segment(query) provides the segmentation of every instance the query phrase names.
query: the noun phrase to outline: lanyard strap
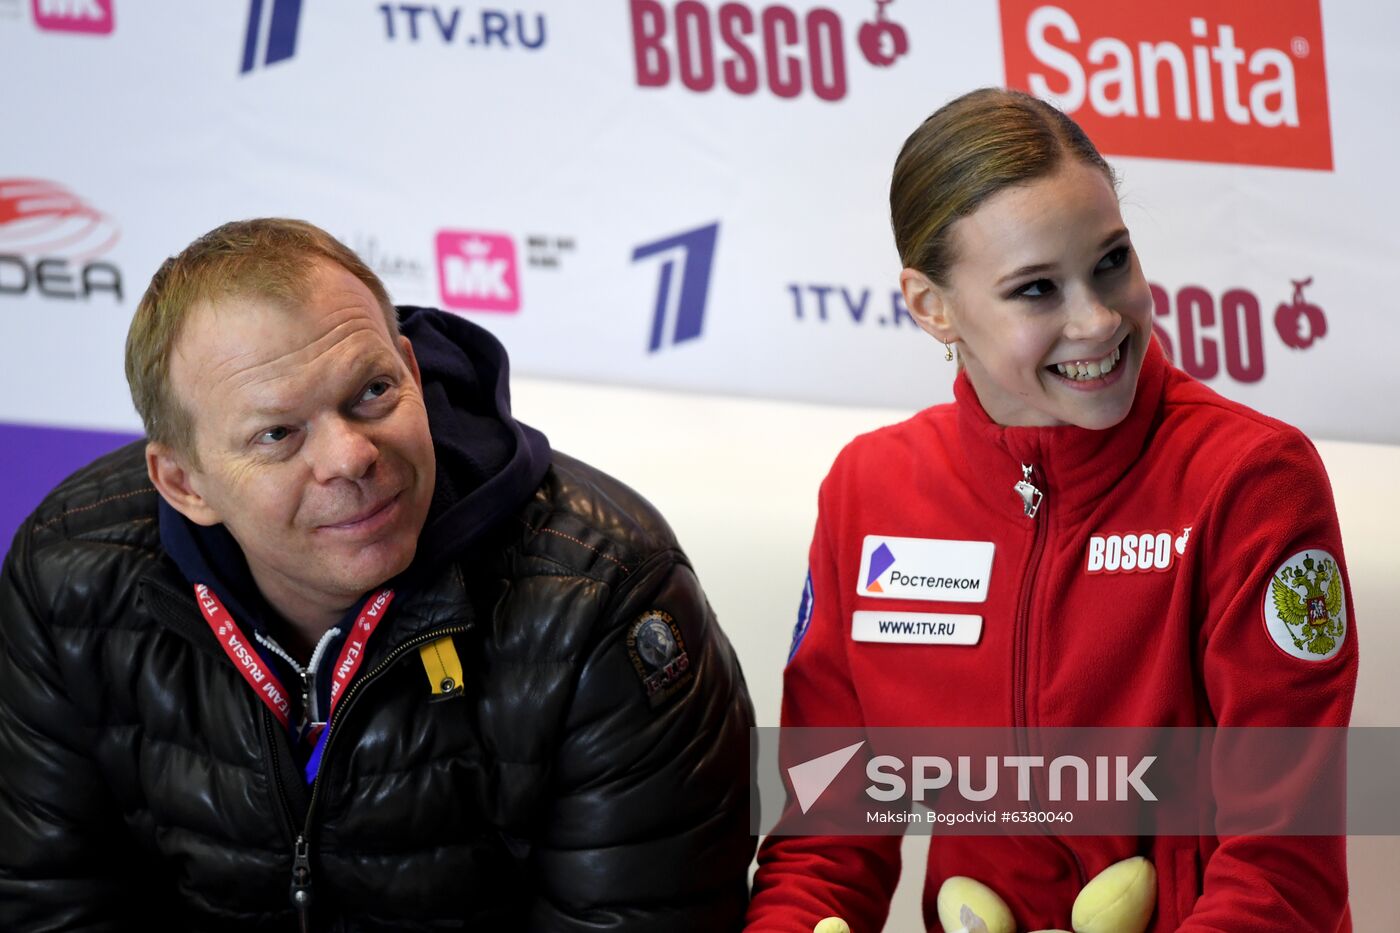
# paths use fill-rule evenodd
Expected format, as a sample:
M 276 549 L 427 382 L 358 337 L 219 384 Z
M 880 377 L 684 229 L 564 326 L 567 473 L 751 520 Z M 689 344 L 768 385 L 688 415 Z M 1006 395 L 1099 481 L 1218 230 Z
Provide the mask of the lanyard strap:
M 284 728 L 290 730 L 289 702 L 287 692 L 277 675 L 270 667 L 265 666 L 236 622 L 217 596 L 207 585 L 200 583 L 194 586 L 196 601 L 224 651 L 263 703 L 267 705 Z
M 196 601 L 224 651 L 262 702 L 267 706 L 285 729 L 291 731 L 288 692 L 275 672 L 264 664 L 239 626 L 214 592 L 206 584 L 194 584 Z M 345 693 L 364 659 L 368 640 L 384 617 L 394 595 L 392 589 L 384 589 L 367 599 L 345 639 L 333 672 L 331 687 L 331 713 Z
M 365 657 L 365 648 L 370 637 L 384 617 L 394 596 L 393 589 L 384 589 L 368 599 L 362 607 L 355 622 L 346 636 L 333 671 L 330 690 L 331 696 L 330 710 L 327 716 L 328 723 L 338 703 L 342 699 Z
M 348 692 L 346 688 L 351 684 L 365 656 L 365 647 L 369 638 L 385 615 L 394 595 L 392 590 L 386 588 L 366 601 L 344 641 L 332 675 L 330 710 L 327 715 L 327 726 L 308 738 L 314 743 L 304 769 L 304 776 L 308 785 L 314 782 L 318 774 L 330 730 L 330 723 L 337 705 Z

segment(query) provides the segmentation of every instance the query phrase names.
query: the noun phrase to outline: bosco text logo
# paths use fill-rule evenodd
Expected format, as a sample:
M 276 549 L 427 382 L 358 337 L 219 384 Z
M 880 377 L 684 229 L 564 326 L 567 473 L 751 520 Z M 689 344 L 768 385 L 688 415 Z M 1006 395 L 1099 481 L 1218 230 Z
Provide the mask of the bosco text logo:
M 1175 556 L 1184 555 L 1193 526 L 1186 526 L 1179 536 L 1167 531 L 1118 534 L 1096 534 L 1089 537 L 1086 566 L 1086 573 L 1157 572 L 1171 570 Z
M 455 310 L 505 312 L 517 312 L 521 305 L 516 249 L 513 240 L 508 235 L 471 231 L 442 230 L 436 235 L 436 243 L 440 290 L 444 307 Z
M 38 179 L 0 179 L 0 298 L 36 293 L 43 298 L 87 299 L 97 292 L 108 292 L 120 301 L 122 297 L 122 273 L 116 265 L 97 259 L 107 253 L 120 238 L 120 231 L 111 219 L 56 183 Z
M 1053 102 L 1075 118 L 1104 152 L 1131 156 L 1328 170 L 1333 166 L 1319 0 L 1282 0 L 1264 5 L 1244 0 L 1221 0 L 1193 11 L 1176 4 L 1123 4 L 1101 0 L 1068 0 L 1054 5 L 1028 0 L 1000 0 L 1007 84 Z
M 107 35 L 114 31 L 113 0 L 32 0 L 33 13 L 35 25 L 42 30 Z
M 1186 284 L 1171 294 L 1159 284 L 1149 283 L 1154 300 L 1154 332 L 1169 359 L 1197 379 L 1208 382 L 1223 374 L 1237 384 L 1259 383 L 1266 376 L 1266 319 L 1260 297 L 1241 287 L 1230 288 L 1217 298 L 1203 286 Z M 1304 290 L 1314 282 L 1312 276 L 1291 280 L 1291 298 L 1280 301 L 1271 317 L 1281 342 L 1293 352 L 1307 350 L 1328 333 L 1327 316 L 1321 307 L 1309 300 Z
M 816 6 L 803 14 L 781 3 L 759 8 L 742 2 L 725 2 L 713 8 L 696 0 L 665 4 L 659 0 L 630 0 L 635 64 L 639 87 L 665 87 L 676 81 L 692 92 L 705 93 L 721 85 L 736 95 L 749 96 L 764 88 L 778 98 L 793 99 L 808 91 L 822 101 L 833 102 L 845 98 L 848 89 L 846 29 L 841 17 L 831 9 Z M 872 67 L 889 67 L 910 50 L 905 27 L 889 19 L 886 7 L 894 0 L 874 0 L 873 18 L 861 24 L 855 34 L 856 50 Z

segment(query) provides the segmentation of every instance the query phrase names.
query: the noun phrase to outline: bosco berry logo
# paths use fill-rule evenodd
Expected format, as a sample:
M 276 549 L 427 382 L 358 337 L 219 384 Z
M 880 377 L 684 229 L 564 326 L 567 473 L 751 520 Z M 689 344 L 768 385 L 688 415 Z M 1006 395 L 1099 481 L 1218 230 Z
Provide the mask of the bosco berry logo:
M 521 305 L 515 244 L 507 235 L 480 232 L 443 230 L 438 233 L 436 239 L 440 290 L 444 306 L 454 310 L 517 312 Z
M 781 3 L 761 7 L 739 2 L 724 2 L 715 9 L 697 0 L 664 3 L 659 0 L 630 0 L 635 66 L 639 87 L 666 87 L 675 82 L 693 92 L 706 93 L 721 85 L 735 95 L 750 96 L 764 88 L 778 98 L 794 99 L 807 92 L 828 103 L 844 99 L 848 90 L 846 26 L 834 10 L 817 6 L 803 13 Z M 910 49 L 904 26 L 889 19 L 887 8 L 894 0 L 876 0 L 872 19 L 855 30 L 856 50 L 871 65 L 882 68 L 891 66 Z
M 1191 10 L 1176 4 L 1123 4 L 1106 0 L 1064 0 L 1056 5 L 1028 0 L 1000 0 L 1007 84 L 1052 102 L 1074 117 L 1104 152 L 1131 156 L 1328 170 L 1333 166 L 1319 0 L 1280 0 L 1264 5 L 1245 0 L 1222 0 Z
M 1172 567 L 1175 556 L 1184 554 L 1192 528 L 1188 525 L 1178 537 L 1168 531 L 1119 534 L 1093 535 L 1089 538 L 1086 567 L 1088 574 L 1167 571 Z
M 37 28 L 48 31 L 59 31 L 105 35 L 114 32 L 113 0 L 32 0 L 34 19 Z
M 1239 287 L 1226 290 L 1217 300 L 1206 288 L 1196 285 L 1182 286 L 1172 296 L 1162 285 L 1148 283 L 1154 300 L 1154 333 L 1169 358 L 1189 374 L 1205 382 L 1216 378 L 1223 371 L 1234 382 L 1245 384 L 1261 382 L 1266 375 L 1265 325 L 1260 298 L 1255 293 Z M 1311 277 L 1292 281 L 1292 300 L 1278 304 L 1273 321 L 1282 342 L 1294 351 L 1306 350 L 1329 332 L 1324 309 L 1307 301 L 1302 291 L 1314 281 Z
M 1282 303 L 1277 307 L 1274 320 L 1277 331 L 1286 345 L 1294 349 L 1306 349 L 1328 332 L 1325 315 L 1321 308 L 1306 301 L 1302 290 L 1312 283 L 1312 277 L 1301 280 L 1293 280 L 1294 291 L 1291 302 Z

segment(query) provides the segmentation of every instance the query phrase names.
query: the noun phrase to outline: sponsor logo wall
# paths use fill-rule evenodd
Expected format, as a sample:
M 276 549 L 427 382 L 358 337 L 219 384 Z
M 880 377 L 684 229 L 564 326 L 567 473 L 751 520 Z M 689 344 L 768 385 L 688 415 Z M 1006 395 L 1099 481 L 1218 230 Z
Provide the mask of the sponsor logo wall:
M 1324 437 L 1400 443 L 1400 419 L 1382 413 L 1400 392 L 1400 325 L 1384 275 L 1397 251 L 1400 187 L 1392 183 L 1393 122 L 1380 118 L 1398 69 L 1388 44 L 1400 33 L 1400 7 L 1227 0 L 1208 5 L 1012 0 L 969 5 L 901 0 L 647 0 L 400 3 L 249 0 L 216 6 L 123 0 L 0 0 L 0 79 L 13 89 L 0 142 L 0 337 L 11 350 L 11 380 L 44 390 L 5 395 L 2 423 L 123 433 L 139 429 L 120 370 L 125 328 L 146 281 L 165 257 L 225 219 L 270 214 L 306 217 L 339 235 L 382 275 L 396 301 L 441 306 L 490 327 L 511 350 L 515 373 L 825 402 L 917 407 L 950 400 L 953 369 L 912 321 L 900 297 L 886 201 L 890 169 L 904 137 L 939 104 L 977 85 L 1009 84 L 1058 103 L 1084 125 L 1118 170 L 1124 210 L 1156 300 L 1155 332 L 1175 363 L 1220 391 Z

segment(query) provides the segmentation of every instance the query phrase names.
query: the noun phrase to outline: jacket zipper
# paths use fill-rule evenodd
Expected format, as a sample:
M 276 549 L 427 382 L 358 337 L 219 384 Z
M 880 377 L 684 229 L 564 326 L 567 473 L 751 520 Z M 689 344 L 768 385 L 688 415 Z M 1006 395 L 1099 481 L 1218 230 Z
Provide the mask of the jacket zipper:
M 1015 649 L 1013 673 L 1013 724 L 1019 729 L 1026 725 L 1026 708 L 1028 636 L 1031 598 L 1044 544 L 1044 520 L 1037 520 L 1039 509 L 1044 498 L 1044 491 L 1035 485 L 1035 467 L 1022 463 L 1022 477 L 1013 488 L 1021 500 L 1024 515 L 1033 522 L 1033 538 L 1017 610 L 1015 633 Z
M 328 647 L 340 634 L 340 627 L 336 626 L 326 631 L 319 640 L 306 666 L 301 665 L 271 637 L 261 632 L 255 631 L 254 636 L 259 643 L 279 657 L 292 668 L 301 680 L 301 728 L 305 729 L 309 723 L 319 722 L 315 684 L 315 679 L 320 669 L 320 663 Z
M 415 636 L 394 649 L 376 666 L 353 684 L 332 714 L 327 726 L 326 744 L 322 752 L 321 764 L 317 779 L 313 781 L 304 824 L 294 843 L 290 898 L 296 912 L 301 933 L 311 933 L 311 909 L 314 891 L 310 859 L 310 842 L 320 784 L 319 774 L 323 773 L 336 735 L 335 725 L 346 715 L 356 696 L 367 686 L 410 649 L 445 636 L 468 632 L 469 626 L 454 626 Z M 274 771 L 278 794 L 289 824 L 294 827 L 275 747 L 273 747 Z M 271 715 L 264 709 L 270 737 L 276 737 L 271 727 Z
M 1022 477 L 1013 488 L 1022 502 L 1023 514 L 1034 523 L 1032 544 L 1019 602 L 1016 620 L 1013 680 L 1013 723 L 1017 730 L 1018 753 L 1027 754 L 1030 750 L 1024 746 L 1027 725 L 1028 647 L 1031 603 L 1045 540 L 1045 520 L 1038 519 L 1039 510 L 1045 496 L 1043 479 L 1037 487 L 1036 471 L 1034 465 L 1022 464 Z M 1078 884 L 1081 889 L 1088 881 L 1086 869 L 1079 854 L 1057 835 L 1050 838 L 1072 858 L 1078 875 Z
M 295 842 L 293 878 L 290 894 L 293 904 L 296 909 L 301 933 L 309 933 L 309 913 L 310 901 L 309 878 L 309 862 L 305 859 L 304 841 L 299 834 Z M 270 712 L 264 707 L 263 716 L 265 733 L 269 743 L 276 794 L 288 827 L 295 833 L 296 826 L 288 799 L 280 763 L 279 749 L 275 744 L 278 740 L 278 731 Z

